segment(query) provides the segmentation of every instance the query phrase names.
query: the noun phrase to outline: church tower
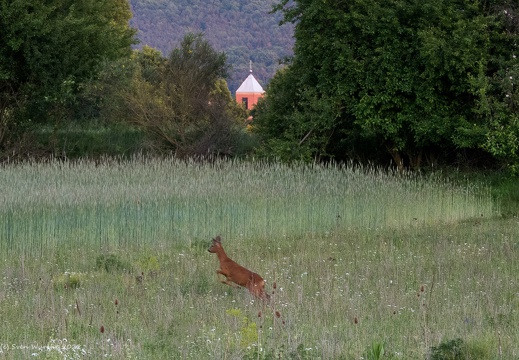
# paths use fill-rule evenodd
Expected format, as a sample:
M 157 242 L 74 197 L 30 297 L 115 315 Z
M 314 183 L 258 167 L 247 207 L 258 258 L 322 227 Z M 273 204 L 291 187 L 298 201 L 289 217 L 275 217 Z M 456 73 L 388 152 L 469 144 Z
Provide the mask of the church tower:
M 243 104 L 246 109 L 248 110 L 252 109 L 254 105 L 256 105 L 259 99 L 263 97 L 264 91 L 262 87 L 254 77 L 252 74 L 252 61 L 250 61 L 250 74 L 236 91 L 236 100 L 239 104 Z

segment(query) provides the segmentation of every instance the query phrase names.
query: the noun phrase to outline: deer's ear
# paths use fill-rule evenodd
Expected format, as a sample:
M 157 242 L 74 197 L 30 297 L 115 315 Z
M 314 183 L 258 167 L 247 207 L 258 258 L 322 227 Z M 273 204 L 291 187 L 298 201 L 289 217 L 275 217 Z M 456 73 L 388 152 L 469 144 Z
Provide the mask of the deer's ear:
M 221 244 L 221 237 L 218 235 L 217 237 L 213 239 L 213 241 Z

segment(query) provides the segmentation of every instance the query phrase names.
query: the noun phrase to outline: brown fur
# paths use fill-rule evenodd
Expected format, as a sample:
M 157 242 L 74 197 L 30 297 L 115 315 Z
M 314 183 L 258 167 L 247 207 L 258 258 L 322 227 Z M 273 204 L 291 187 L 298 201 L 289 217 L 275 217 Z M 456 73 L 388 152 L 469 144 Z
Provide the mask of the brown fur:
M 220 264 L 220 268 L 216 270 L 217 275 L 222 283 L 235 287 L 240 286 L 247 288 L 251 294 L 264 300 L 269 300 L 269 295 L 265 293 L 264 287 L 265 285 L 265 280 L 259 275 L 238 264 L 227 256 L 222 245 L 220 236 L 213 239 L 208 251 L 212 253 L 216 253 Z M 225 276 L 225 279 L 220 279 L 220 275 Z

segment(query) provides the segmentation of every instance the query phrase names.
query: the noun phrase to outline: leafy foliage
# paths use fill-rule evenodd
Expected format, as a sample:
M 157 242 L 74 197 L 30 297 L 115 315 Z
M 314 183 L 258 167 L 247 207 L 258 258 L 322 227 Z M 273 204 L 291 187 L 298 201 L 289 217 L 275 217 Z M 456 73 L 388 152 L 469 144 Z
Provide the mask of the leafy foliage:
M 185 36 L 179 48 L 174 49 L 168 58 L 164 58 L 155 50 L 147 47 L 135 52 L 133 60 L 128 67 L 121 66 L 122 72 L 113 76 L 119 80 L 111 90 L 115 93 L 108 97 L 118 99 L 108 107 L 119 113 L 121 119 L 136 125 L 144 130 L 150 137 L 152 146 L 158 150 L 173 151 L 178 157 L 184 157 L 213 154 L 232 154 L 237 135 L 244 126 L 245 113 L 233 100 L 224 80 L 227 70 L 226 57 L 212 48 L 202 35 L 189 33 Z M 113 73 L 108 73 L 108 79 L 112 78 Z
M 46 122 L 50 119 L 57 121 L 61 119 L 74 101 L 82 83 L 87 79 L 94 75 L 103 61 L 116 59 L 129 54 L 135 31 L 129 28 L 128 22 L 131 16 L 128 4 L 125 0 L 100 1 L 88 0 L 79 2 L 71 0 L 57 0 L 42 2 L 23 0 L 10 1 L 2 0 L 0 4 L 0 148 L 7 148 L 13 140 L 12 135 L 26 122 Z
M 433 360 L 455 360 L 459 359 L 460 360 L 464 357 L 462 356 L 463 352 L 463 340 L 459 338 L 443 342 L 437 346 L 431 348 L 431 351 L 428 359 Z
M 513 86 L 518 64 L 516 57 L 518 34 L 514 6 L 507 1 L 495 1 L 491 4 L 459 1 L 370 1 L 360 0 L 335 3 L 324 1 L 284 1 L 275 8 L 284 14 L 286 22 L 295 22 L 295 54 L 288 70 L 269 85 L 265 103 L 257 109 L 258 132 L 263 136 L 268 151 L 279 152 L 290 158 L 334 157 L 340 159 L 363 155 L 373 159 L 373 153 L 362 153 L 362 142 L 373 144 L 375 149 L 386 149 L 400 169 L 407 165 L 418 168 L 424 159 L 433 166 L 443 157 L 460 149 L 483 149 L 502 159 L 516 159 L 517 113 L 515 102 L 517 91 Z M 282 131 L 275 135 L 267 130 L 275 122 Z

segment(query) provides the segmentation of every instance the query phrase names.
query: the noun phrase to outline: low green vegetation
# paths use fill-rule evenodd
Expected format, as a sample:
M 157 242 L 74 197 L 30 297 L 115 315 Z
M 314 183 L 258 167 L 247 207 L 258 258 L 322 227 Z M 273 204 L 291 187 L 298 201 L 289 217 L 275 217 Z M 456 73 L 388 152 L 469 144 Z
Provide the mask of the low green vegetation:
M 171 159 L 137 159 L 128 161 L 53 161 L 46 163 L 27 163 L 7 168 L 0 173 L 0 183 L 17 185 L 0 196 L 2 219 L 0 224 L 5 230 L 0 235 L 0 249 L 8 251 L 15 249 L 33 254 L 41 253 L 46 246 L 72 247 L 90 245 L 99 246 L 142 245 L 181 239 L 187 242 L 211 238 L 217 231 L 225 237 L 249 239 L 259 237 L 295 237 L 311 234 L 347 233 L 353 230 L 374 230 L 454 223 L 468 219 L 489 217 L 496 214 L 498 207 L 492 200 L 488 190 L 473 185 L 460 187 L 434 176 L 422 178 L 414 174 L 397 175 L 372 168 L 314 165 L 291 165 L 226 161 L 201 163 Z
M 146 150 L 143 146 L 145 142 L 145 136 L 144 132 L 137 128 L 122 124 L 79 123 L 71 123 L 62 129 L 55 129 L 48 127 L 42 127 L 32 132 L 32 136 L 35 142 L 48 154 L 53 154 L 54 156 L 72 159 L 86 158 L 97 159 L 112 157 L 129 158 L 135 154 L 142 153 Z
M 201 163 L 168 159 L 161 160 L 135 159 L 130 161 L 25 163 L 0 169 L 0 185 L 10 190 L 0 193 L 0 316 L 2 323 L 0 341 L 3 358 L 98 358 L 273 359 L 277 358 L 300 359 L 448 359 L 511 359 L 519 353 L 519 300 L 517 296 L 519 265 L 519 224 L 516 216 L 501 217 L 501 207 L 490 190 L 473 183 L 461 185 L 432 176 L 390 174 L 374 169 L 313 165 L 286 165 L 220 161 Z M 252 298 L 245 289 L 234 289 L 218 282 L 214 271 L 218 266 L 216 257 L 206 251 L 211 238 L 220 233 L 228 256 L 264 276 L 271 296 L 270 307 Z

